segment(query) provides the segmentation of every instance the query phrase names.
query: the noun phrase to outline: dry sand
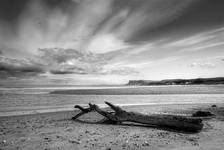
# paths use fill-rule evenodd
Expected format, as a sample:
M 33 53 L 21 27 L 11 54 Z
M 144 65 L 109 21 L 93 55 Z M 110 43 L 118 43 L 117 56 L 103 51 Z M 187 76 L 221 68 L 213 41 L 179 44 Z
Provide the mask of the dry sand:
M 202 131 L 194 134 L 171 131 L 149 127 L 124 125 L 89 124 L 73 121 L 72 122 L 71 117 L 78 112 L 77 111 L 71 112 L 61 112 L 40 114 L 19 116 L 0 117 L 0 149 L 10 150 L 15 149 L 28 150 L 32 149 L 39 150 L 73 150 L 86 149 L 97 150 L 101 149 L 106 150 L 132 150 L 140 149 L 138 150 L 146 149 L 155 150 L 159 149 L 194 150 L 224 150 L 224 105 L 219 104 L 217 108 L 212 108 L 210 104 L 198 105 L 194 105 L 173 105 L 141 106 L 133 106 L 124 108 L 124 109 L 146 113 L 160 112 L 165 113 L 189 114 L 199 109 L 206 109 L 217 115 L 211 119 L 204 120 L 204 127 Z M 92 113 L 81 118 L 87 120 L 89 119 L 94 120 L 98 120 L 101 116 L 96 115 L 96 113 Z

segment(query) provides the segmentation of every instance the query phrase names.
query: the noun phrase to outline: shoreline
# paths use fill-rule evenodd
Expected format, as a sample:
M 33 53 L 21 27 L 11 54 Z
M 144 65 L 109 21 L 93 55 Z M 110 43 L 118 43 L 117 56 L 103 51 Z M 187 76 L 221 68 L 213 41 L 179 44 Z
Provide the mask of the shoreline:
M 19 111 L 1 112 L 0 113 L 0 118 L 3 117 L 19 116 L 34 115 L 43 114 L 65 112 L 70 112 L 77 111 L 77 109 L 75 109 L 72 107 L 70 108 L 57 108 L 47 109 L 37 110 Z M 205 106 L 214 104 L 214 103 L 209 102 L 197 103 L 182 102 L 180 103 L 168 102 L 166 103 L 136 103 L 118 104 L 115 105 L 126 108 L 130 107 L 134 107 L 149 106 L 149 107 L 153 106 L 158 107 L 158 106 L 171 105 L 186 105 L 190 106 L 195 105 L 200 106 L 207 105 Z M 102 103 L 103 104 L 96 104 L 102 108 L 108 108 L 108 106 L 107 105 Z M 224 104 L 224 103 L 216 102 L 215 104 L 220 105 Z M 83 106 L 87 106 L 87 104 L 79 104 L 77 105 Z

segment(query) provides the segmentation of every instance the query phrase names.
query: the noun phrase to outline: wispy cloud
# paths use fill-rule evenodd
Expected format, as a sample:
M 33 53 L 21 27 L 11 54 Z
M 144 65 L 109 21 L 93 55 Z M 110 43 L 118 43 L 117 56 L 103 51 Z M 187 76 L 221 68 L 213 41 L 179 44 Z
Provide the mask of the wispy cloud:
M 132 6 L 140 6 L 138 7 L 130 7 L 129 10 L 129 14 L 118 28 L 115 30 L 119 36 L 123 37 L 126 39 L 131 39 L 137 34 L 141 33 L 146 29 L 153 29 L 157 27 L 172 21 L 182 14 L 188 6 L 194 2 L 195 1 L 189 0 L 191 1 L 181 1 L 183 2 L 175 1 L 171 0 L 170 2 L 161 0 L 159 1 L 141 1 L 137 2 L 132 1 Z
M 213 63 L 201 62 L 195 62 L 191 64 L 190 67 L 199 67 L 205 69 L 214 68 L 217 66 Z
M 193 36 L 187 38 L 176 41 L 169 44 L 171 46 L 175 46 L 179 47 L 186 46 L 191 46 L 196 44 L 200 44 L 201 43 L 209 40 L 214 38 L 215 36 L 213 35 L 205 36 L 201 34 Z
M 182 49 L 182 51 L 186 51 L 191 52 L 196 51 L 209 49 L 221 46 L 224 46 L 224 42 L 217 42 L 219 43 L 206 44 L 202 46 L 194 46 L 196 47 Z
M 196 34 L 197 35 L 193 35 L 189 37 L 178 40 L 167 44 L 167 45 L 180 47 L 187 46 L 193 46 L 199 44 L 208 42 L 212 40 L 219 40 L 222 35 L 224 34 L 223 31 L 224 33 L 224 28 L 219 28 L 217 29 L 216 29 L 209 31 L 204 32 Z
M 224 37 L 223 39 L 224 33 L 224 28 L 220 28 L 216 29 L 209 31 L 194 35 L 190 37 L 173 42 L 169 45 L 176 47 L 178 47 L 181 51 L 186 52 L 190 52 L 204 50 L 213 48 L 217 47 L 224 46 Z

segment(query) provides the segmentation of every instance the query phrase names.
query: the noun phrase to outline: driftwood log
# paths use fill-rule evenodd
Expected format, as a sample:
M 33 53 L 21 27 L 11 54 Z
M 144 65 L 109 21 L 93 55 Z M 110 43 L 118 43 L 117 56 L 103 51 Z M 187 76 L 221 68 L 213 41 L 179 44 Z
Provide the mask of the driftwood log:
M 108 102 L 104 102 L 115 112 L 109 112 L 102 109 L 97 106 L 97 105 L 89 103 L 89 107 L 88 108 L 84 108 L 78 105 L 74 107 L 77 108 L 81 110 L 82 111 L 72 118 L 74 120 L 78 119 L 81 116 L 85 114 L 90 112 L 95 111 L 105 117 L 105 119 L 99 121 L 98 123 L 103 123 L 120 124 L 124 122 L 131 122 L 138 123 L 151 126 L 156 126 L 156 127 L 173 129 L 182 131 L 191 132 L 196 132 L 200 131 L 203 127 L 202 119 L 198 118 L 184 116 L 172 115 L 158 114 L 152 115 L 148 115 L 135 112 L 128 112 L 119 107 L 112 104 Z

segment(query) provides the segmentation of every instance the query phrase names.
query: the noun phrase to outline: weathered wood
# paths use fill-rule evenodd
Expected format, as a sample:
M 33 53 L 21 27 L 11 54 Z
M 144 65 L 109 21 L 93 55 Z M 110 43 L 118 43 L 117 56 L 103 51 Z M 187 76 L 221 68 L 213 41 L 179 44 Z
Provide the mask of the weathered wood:
M 89 108 L 84 108 L 80 106 L 76 105 L 75 107 L 81 110 L 81 112 L 74 117 L 72 118 L 75 119 L 86 113 L 88 113 L 92 111 L 95 111 L 100 114 L 106 118 L 107 119 L 99 122 L 102 122 L 112 123 L 133 122 L 138 123 L 146 125 L 159 127 L 168 128 L 185 131 L 194 132 L 200 131 L 203 127 L 202 119 L 198 118 L 188 117 L 184 116 L 170 115 L 157 114 L 153 115 L 147 115 L 135 112 L 128 112 L 119 107 L 112 104 L 108 102 L 104 102 L 115 112 L 108 112 L 99 108 L 97 105 L 89 103 Z

